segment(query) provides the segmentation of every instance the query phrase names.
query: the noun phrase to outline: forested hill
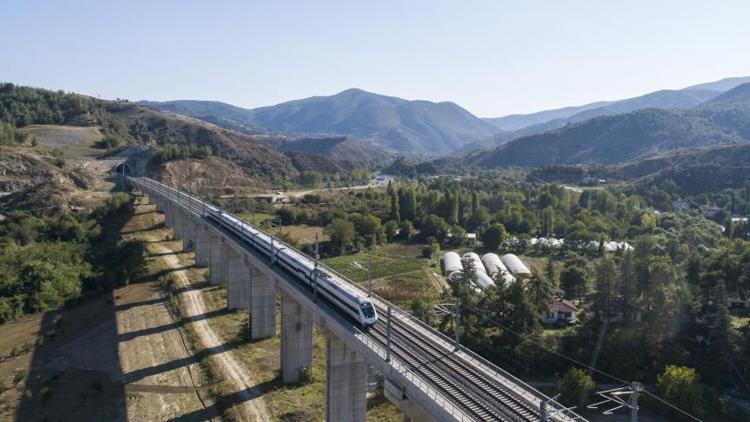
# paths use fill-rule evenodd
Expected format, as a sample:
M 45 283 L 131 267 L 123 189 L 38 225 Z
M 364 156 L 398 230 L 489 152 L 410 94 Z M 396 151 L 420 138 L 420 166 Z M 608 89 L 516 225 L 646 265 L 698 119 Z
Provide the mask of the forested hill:
M 748 142 L 743 137 L 716 124 L 706 118 L 661 110 L 649 109 L 621 115 L 600 117 L 552 131 L 519 139 L 489 152 L 474 154 L 466 158 L 469 163 L 484 167 L 507 166 L 536 166 L 556 164 L 586 164 L 590 163 L 611 164 L 647 158 L 669 151 L 681 148 L 691 148 L 719 144 L 731 144 Z
M 173 101 L 164 103 L 142 102 L 146 106 L 159 110 L 174 112 L 209 121 L 223 126 L 230 125 L 237 127 L 256 127 L 297 136 L 322 135 L 348 136 L 363 139 L 383 148 L 405 154 L 420 155 L 432 155 L 451 152 L 472 141 L 490 136 L 499 130 L 452 102 L 409 101 L 400 98 L 376 94 L 357 89 L 350 89 L 331 96 L 317 96 L 249 110 L 244 110 L 227 104 L 195 101 Z
M 209 183 L 224 184 L 231 179 L 239 183 L 250 178 L 273 183 L 296 180 L 300 171 L 338 172 L 358 167 L 364 164 L 354 161 L 339 163 L 340 158 L 328 155 L 316 156 L 314 151 L 307 155 L 304 168 L 296 168 L 297 157 L 281 151 L 274 147 L 273 139 L 267 136 L 259 137 L 222 128 L 195 119 L 159 112 L 127 101 L 105 101 L 76 94 L 3 84 L 0 87 L 0 142 L 7 145 L 17 144 L 21 141 L 20 128 L 33 124 L 44 124 L 100 127 L 104 137 L 99 146 L 114 153 L 130 145 L 141 145 L 148 153 L 152 170 L 160 173 L 171 170 L 186 159 L 204 160 L 200 167 L 202 176 L 209 178 L 216 177 Z M 315 167 L 316 163 L 325 163 L 321 168 Z M 164 169 L 165 164 L 170 164 L 171 169 Z M 285 141 L 283 137 L 279 137 L 279 142 Z

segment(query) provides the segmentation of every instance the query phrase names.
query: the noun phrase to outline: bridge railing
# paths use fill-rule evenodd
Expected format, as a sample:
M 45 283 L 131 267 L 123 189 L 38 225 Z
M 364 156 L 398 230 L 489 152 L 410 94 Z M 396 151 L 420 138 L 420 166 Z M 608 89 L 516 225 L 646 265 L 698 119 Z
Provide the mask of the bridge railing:
M 509 382 L 504 384 L 512 393 L 532 407 L 538 406 L 543 402 L 547 403 L 548 413 L 551 418 L 559 420 L 587 421 L 582 417 L 533 387 L 468 348 L 463 347 L 459 350 L 468 360 L 478 367 L 484 367 L 495 372 L 497 376 L 504 378 Z M 377 300 L 382 307 L 390 306 L 392 310 L 392 315 L 417 325 L 427 334 L 446 345 L 453 345 L 455 341 L 405 310 L 395 305 L 351 280 L 346 276 L 325 264 L 319 261 L 319 267 L 336 275 L 347 282 L 353 287 Z M 142 178 L 149 181 L 142 184 L 148 187 L 158 186 L 172 192 L 172 196 L 167 196 L 179 201 L 183 199 L 191 210 L 205 216 L 206 209 L 217 207 L 184 192 L 152 179 Z M 435 395 L 430 397 L 444 405 L 470 420 L 468 416 L 451 402 L 443 397 L 435 388 L 434 383 L 425 379 L 400 362 L 396 365 L 403 369 L 400 372 L 406 376 L 413 382 L 430 390 Z M 296 248 L 262 229 L 249 223 L 244 222 L 270 237 L 274 237 L 274 243 L 296 251 Z M 374 350 L 381 350 L 380 356 L 385 360 L 385 350 L 364 335 L 368 344 Z M 126 176 L 130 180 L 134 179 Z

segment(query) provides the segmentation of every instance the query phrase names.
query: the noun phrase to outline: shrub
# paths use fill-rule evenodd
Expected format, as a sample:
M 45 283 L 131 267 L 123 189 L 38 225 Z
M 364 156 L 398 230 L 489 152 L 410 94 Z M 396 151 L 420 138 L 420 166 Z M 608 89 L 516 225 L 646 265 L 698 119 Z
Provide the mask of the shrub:
M 574 368 L 569 368 L 563 376 L 556 382 L 556 390 L 561 396 L 560 401 L 567 405 L 581 405 L 587 400 L 594 390 L 595 386 L 594 382 L 590 376 L 582 369 Z

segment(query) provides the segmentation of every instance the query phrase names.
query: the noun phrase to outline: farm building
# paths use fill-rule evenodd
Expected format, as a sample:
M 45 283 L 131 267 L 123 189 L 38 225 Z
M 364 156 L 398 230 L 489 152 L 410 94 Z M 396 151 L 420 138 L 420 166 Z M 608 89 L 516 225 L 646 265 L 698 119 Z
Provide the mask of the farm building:
M 531 274 L 530 270 L 516 255 L 512 254 L 506 254 L 502 256 L 502 261 L 510 272 L 515 276 L 526 276 Z
M 496 274 L 500 274 L 506 285 L 515 282 L 515 278 L 511 274 L 498 255 L 493 253 L 488 253 L 482 256 L 482 260 L 488 272 L 491 276 L 495 277 Z
M 463 267 L 460 256 L 454 252 L 448 252 L 443 255 L 444 272 L 446 276 L 450 276 L 451 273 L 463 271 Z
M 570 323 L 575 321 L 577 317 L 578 309 L 573 303 L 566 299 L 560 298 L 556 298 L 547 303 L 547 310 L 542 312 L 542 322 L 547 324 L 558 323 Z
M 482 261 L 476 253 L 472 252 L 468 252 L 463 255 L 463 259 L 465 260 L 469 260 L 473 261 L 475 270 L 478 273 L 485 273 L 487 272 Z

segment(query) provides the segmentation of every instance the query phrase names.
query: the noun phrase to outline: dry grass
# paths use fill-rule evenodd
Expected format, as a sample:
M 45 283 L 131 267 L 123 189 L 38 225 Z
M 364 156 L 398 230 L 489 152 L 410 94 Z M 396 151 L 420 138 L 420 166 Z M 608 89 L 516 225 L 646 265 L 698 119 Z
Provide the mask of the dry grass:
M 303 225 L 291 225 L 281 227 L 282 234 L 287 235 L 295 239 L 301 244 L 314 244 L 316 233 L 319 237 L 320 242 L 328 241 L 331 237 L 326 233 L 325 233 L 322 227 Z

